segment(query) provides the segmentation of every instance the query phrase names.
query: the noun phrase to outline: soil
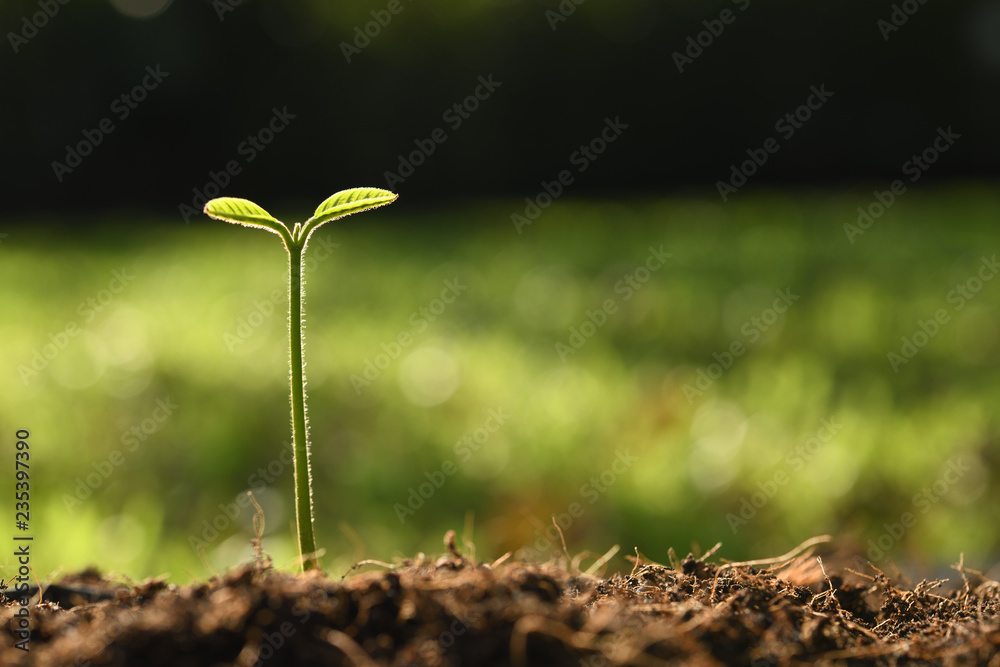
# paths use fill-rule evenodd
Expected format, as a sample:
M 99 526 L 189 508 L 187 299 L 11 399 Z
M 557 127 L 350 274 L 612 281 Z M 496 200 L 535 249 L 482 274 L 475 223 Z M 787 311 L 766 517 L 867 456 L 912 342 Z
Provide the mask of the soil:
M 746 563 L 713 563 L 713 552 L 663 566 L 636 555 L 631 573 L 600 577 L 601 562 L 582 572 L 579 558 L 535 564 L 513 562 L 509 557 L 490 564 L 472 562 L 455 549 L 453 533 L 448 533 L 446 554 L 438 559 L 419 557 L 339 579 L 317 571 L 296 575 L 271 568 L 266 556 L 202 583 L 180 586 L 156 580 L 125 586 L 89 570 L 42 588 L 42 601 L 29 606 L 31 636 L 28 653 L 17 648 L 18 600 L 8 600 L 0 610 L 0 665 L 161 665 L 174 667 L 228 665 L 476 666 L 743 665 L 1000 665 L 1000 585 L 958 565 L 958 586 L 946 593 L 940 580 L 902 586 L 871 565 L 868 572 L 832 571 L 815 554 L 821 540 L 812 540 L 784 557 Z

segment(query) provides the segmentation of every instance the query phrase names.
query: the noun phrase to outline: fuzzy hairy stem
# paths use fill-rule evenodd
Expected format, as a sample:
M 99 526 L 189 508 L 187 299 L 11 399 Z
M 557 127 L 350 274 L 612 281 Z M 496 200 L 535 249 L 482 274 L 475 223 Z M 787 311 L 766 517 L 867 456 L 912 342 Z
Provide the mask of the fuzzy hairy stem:
M 305 392 L 306 380 L 303 358 L 304 302 L 302 279 L 305 241 L 289 239 L 286 243 L 289 257 L 289 336 L 292 433 L 294 450 L 294 476 L 298 541 L 303 571 L 319 567 L 316 551 L 313 516 L 312 481 Z
M 306 377 L 303 358 L 304 336 L 304 310 L 303 259 L 310 235 L 322 224 L 365 210 L 394 202 L 398 195 L 378 188 L 353 188 L 336 193 L 324 201 L 306 222 L 289 227 L 252 201 L 240 198 L 228 197 L 215 198 L 205 204 L 204 212 L 212 218 L 248 227 L 264 229 L 280 236 L 288 253 L 289 267 L 289 326 L 290 396 L 294 462 L 297 532 L 302 570 L 319 568 L 315 539 L 309 438 L 306 408 Z

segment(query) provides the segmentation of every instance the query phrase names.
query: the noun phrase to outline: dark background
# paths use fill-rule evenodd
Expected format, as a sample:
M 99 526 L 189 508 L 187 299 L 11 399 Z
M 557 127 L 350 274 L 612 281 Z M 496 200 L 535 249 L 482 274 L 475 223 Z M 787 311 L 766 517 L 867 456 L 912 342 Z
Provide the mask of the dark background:
M 586 0 L 552 30 L 555 1 L 407 0 L 356 3 L 280 0 L 0 0 L 0 127 L 4 157 L 0 217 L 0 448 L 16 427 L 32 429 L 39 543 L 58 544 L 32 564 L 41 574 L 95 563 L 135 575 L 204 576 L 251 557 L 254 526 L 248 511 L 207 539 L 204 526 L 250 487 L 249 475 L 273 460 L 289 434 L 285 262 L 275 236 L 208 220 L 196 195 L 248 197 L 286 221 L 302 220 L 324 197 L 351 186 L 388 186 L 402 195 L 397 204 L 326 226 L 311 249 L 306 336 L 318 535 L 331 572 L 341 573 L 367 555 L 383 560 L 440 550 L 443 532 L 458 528 L 485 560 L 530 547 L 541 561 L 560 551 L 557 541 L 538 547 L 538 537 L 623 450 L 639 459 L 565 534 L 571 549 L 621 547 L 615 569 L 636 546 L 658 562 L 723 541 L 726 559 L 780 555 L 813 535 L 831 533 L 846 555 L 899 563 L 912 579 L 942 575 L 960 552 L 970 567 L 991 568 L 999 552 L 1000 281 L 982 271 L 997 264 L 1000 0 L 838 2 Z M 396 510 L 497 407 L 512 414 L 510 421 L 405 524 Z M 259 497 L 267 517 L 266 550 L 285 568 L 294 564 L 292 473 L 286 468 Z M 411 316 L 436 300 L 445 278 L 469 285 L 363 392 L 351 380 L 413 326 Z M 168 397 L 180 406 L 116 471 L 99 475 L 126 435 Z M 770 140 L 779 147 L 725 203 L 715 185 Z M 961 137 L 914 183 L 902 166 L 949 128 Z M 572 154 L 601 134 L 608 117 L 628 126 L 582 173 Z M 789 138 L 774 123 L 806 102 L 815 87 L 834 94 Z M 652 248 L 673 254 L 632 299 L 616 292 L 617 281 L 645 269 Z M 563 171 L 574 179 L 531 225 L 511 224 L 538 196 Z M 620 306 L 569 359 L 558 352 L 611 296 Z M 823 419 L 844 425 L 799 472 L 785 458 L 819 433 Z M 115 128 L 60 180 L 52 167 L 104 122 Z M 482 77 L 501 83 L 457 129 L 442 115 L 476 91 Z M 437 131 L 448 137 L 401 183 L 385 175 Z M 123 119 L 120 97 L 142 82 L 149 69 L 170 73 Z M 270 123 L 276 108 L 295 116 L 259 153 L 239 146 Z M 391 18 L 348 63 L 340 46 L 374 21 L 372 11 Z M 902 367 L 892 361 L 942 310 L 950 317 Z M 730 366 L 702 395 L 685 392 L 721 362 Z M 767 488 L 773 496 L 740 526 L 732 520 Z M 886 39 L 879 26 L 906 6 L 913 14 Z M 785 314 L 772 310 L 776 289 L 802 297 Z M 674 60 L 697 38 L 705 45 L 680 73 Z M 979 294 L 960 310 L 947 295 L 968 284 Z M 231 162 L 241 170 L 219 189 L 205 187 Z M 945 488 L 926 512 L 915 499 L 934 484 Z M 765 335 L 752 341 L 744 326 L 772 314 Z M 191 545 L 194 535 L 211 542 L 206 564 Z M 895 525 L 907 511 L 919 519 L 901 538 Z M 729 363 L 719 355 L 744 341 L 747 353 Z M 960 460 L 969 473 L 950 483 L 943 475 Z M 110 291 L 121 271 L 135 276 L 125 289 Z
M 927 182 L 994 178 L 1000 146 L 1000 1 L 904 3 L 916 12 L 885 40 L 877 22 L 893 14 L 894 3 L 861 1 L 829 3 L 630 0 L 612 3 L 587 0 L 553 30 L 546 13 L 559 3 L 528 0 L 493 1 L 399 0 L 402 9 L 349 64 L 341 50 L 386 2 L 340 3 L 265 0 L 175 1 L 149 19 L 126 16 L 156 2 L 70 0 L 51 19 L 14 52 L 10 33 L 23 33 L 23 18 L 41 11 L 37 2 L 4 0 L 0 8 L 0 76 L 4 169 L 0 192 L 7 215 L 78 218 L 118 211 L 140 211 L 182 218 L 177 210 L 232 159 L 240 159 L 242 170 L 221 192 L 265 201 L 306 199 L 354 185 L 386 186 L 385 171 L 397 171 L 399 158 L 441 126 L 449 136 L 411 177 L 393 187 L 412 203 L 487 196 L 531 196 L 569 164 L 570 154 L 599 133 L 606 117 L 618 117 L 630 127 L 573 185 L 574 196 L 656 195 L 691 190 L 715 197 L 715 183 L 769 137 L 779 137 L 780 149 L 750 180 L 751 186 L 888 185 L 911 155 L 931 145 L 938 127 L 951 127 L 964 138 L 926 176 Z M 784 140 L 774 130 L 775 121 L 805 102 L 813 85 L 823 85 L 835 94 L 792 138 Z M 107 116 L 116 128 L 60 183 L 51 166 Z M 297 117 L 248 165 L 236 148 L 284 106 Z M 444 111 L 474 91 L 480 75 L 503 84 L 455 131 L 441 119 Z M 142 80 L 147 65 L 170 73 L 124 121 L 110 111 L 111 103 Z M 681 74 L 672 58 L 725 9 L 736 17 Z

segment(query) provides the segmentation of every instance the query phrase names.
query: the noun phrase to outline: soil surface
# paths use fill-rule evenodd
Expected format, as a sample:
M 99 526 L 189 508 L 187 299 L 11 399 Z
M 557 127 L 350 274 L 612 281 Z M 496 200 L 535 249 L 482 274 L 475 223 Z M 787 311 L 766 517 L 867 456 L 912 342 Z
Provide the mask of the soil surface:
M 266 557 L 203 583 L 179 586 L 154 580 L 127 587 L 88 570 L 43 588 L 41 603 L 34 588 L 27 608 L 31 634 L 27 652 L 17 648 L 20 604 L 9 589 L 0 613 L 0 665 L 311 666 L 315 665 L 390 666 L 499 665 L 598 667 L 613 665 L 985 665 L 1000 667 L 1000 584 L 958 566 L 957 588 L 945 593 L 939 581 L 902 586 L 872 567 L 865 573 L 831 572 L 814 553 L 816 540 L 783 557 L 747 563 L 712 563 L 712 552 L 664 566 L 635 557 L 632 573 L 599 577 L 600 563 L 583 572 L 578 559 L 541 564 L 516 563 L 507 558 L 490 564 L 472 562 L 456 551 L 451 533 L 446 554 L 437 559 L 422 556 L 341 579 L 315 571 L 300 576 L 272 569 Z

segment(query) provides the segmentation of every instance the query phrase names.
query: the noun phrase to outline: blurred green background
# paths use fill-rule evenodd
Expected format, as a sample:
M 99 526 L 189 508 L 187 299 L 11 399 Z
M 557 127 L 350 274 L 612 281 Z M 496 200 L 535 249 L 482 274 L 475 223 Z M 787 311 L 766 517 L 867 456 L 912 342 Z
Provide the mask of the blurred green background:
M 655 560 L 722 540 L 725 558 L 775 556 L 813 535 L 830 532 L 844 548 L 918 567 L 965 560 L 980 567 L 998 554 L 997 440 L 999 281 L 984 280 L 957 308 L 956 286 L 974 288 L 984 260 L 995 257 L 1000 198 L 995 188 L 956 185 L 907 193 L 852 244 L 844 229 L 872 199 L 869 191 L 751 192 L 723 206 L 714 195 L 624 201 L 561 200 L 518 234 L 510 218 L 524 203 L 502 199 L 427 211 L 400 201 L 387 209 L 325 225 L 310 243 L 306 345 L 318 538 L 329 571 L 339 574 L 355 560 L 439 552 L 444 531 L 471 525 L 477 556 L 488 561 L 510 550 L 541 560 L 561 552 L 543 533 L 552 515 L 562 515 L 570 551 L 640 550 Z M 0 491 L 12 488 L 14 429 L 31 430 L 33 565 L 38 575 L 95 564 L 136 577 L 168 573 L 177 581 L 208 575 L 250 557 L 251 513 L 234 502 L 251 487 L 267 513 L 264 548 L 286 567 L 295 558 L 292 472 L 280 457 L 289 436 L 284 251 L 272 235 L 201 219 L 184 228 L 143 219 L 121 219 L 84 231 L 6 226 L 0 275 L 3 386 L 0 397 L 4 466 Z M 747 349 L 698 396 L 689 390 L 736 341 Z M 925 344 L 895 373 L 886 354 L 901 351 L 904 337 Z M 556 344 L 570 345 L 573 328 L 591 336 L 563 362 Z M 599 328 L 581 325 L 610 298 L 615 306 Z M 659 246 L 672 256 L 656 271 L 638 270 Z M 915 334 L 942 309 L 947 319 L 927 340 Z M 777 289 L 798 297 L 784 313 L 773 312 Z M 448 281 L 464 286 L 452 303 L 436 302 Z M 368 361 L 385 367 L 360 386 Z M 205 541 L 205 559 L 199 558 L 192 537 Z M 455 445 L 468 435 L 479 451 Z M 271 482 L 253 475 L 271 466 Z M 837 427 L 829 439 L 822 420 Z M 621 287 L 630 274 L 637 289 Z
M 4 149 L 0 223 L 0 494 L 1 540 L 14 535 L 14 433 L 31 430 L 33 566 L 40 577 L 93 564 L 134 576 L 204 577 L 248 558 L 253 528 L 245 493 L 251 488 L 266 512 L 265 549 L 288 568 L 295 558 L 289 436 L 284 252 L 273 235 L 210 221 L 197 213 L 208 196 L 250 197 L 284 220 L 302 220 L 322 198 L 351 186 L 387 187 L 401 196 L 391 207 L 324 226 L 310 248 L 307 348 L 318 535 L 329 571 L 339 575 L 355 560 L 438 552 L 447 528 L 466 535 L 486 561 L 510 551 L 541 561 L 562 551 L 549 518 L 557 516 L 572 552 L 622 547 L 612 567 L 628 569 L 634 548 L 659 561 L 722 541 L 725 558 L 772 557 L 817 534 L 832 533 L 843 553 L 935 572 L 965 552 L 966 565 L 985 568 L 998 561 L 997 286 L 994 282 L 1000 138 L 1000 0 L 811 3 L 746 0 L 625 1 L 511 0 L 332 3 L 321 0 L 4 0 L 0 5 L 0 132 Z M 514 223 L 565 171 L 573 179 L 530 226 Z M 879 200 L 897 178 L 907 189 L 879 216 Z M 874 211 L 870 228 L 852 230 L 860 209 Z M 620 137 L 598 139 L 608 123 L 624 125 Z

